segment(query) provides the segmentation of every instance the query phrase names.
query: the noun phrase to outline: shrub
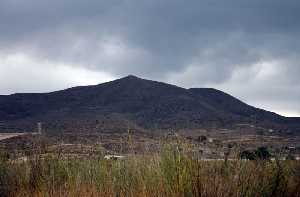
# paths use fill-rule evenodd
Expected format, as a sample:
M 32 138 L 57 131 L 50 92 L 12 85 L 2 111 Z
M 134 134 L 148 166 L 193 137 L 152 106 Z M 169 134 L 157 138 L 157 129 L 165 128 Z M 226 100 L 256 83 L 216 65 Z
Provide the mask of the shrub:
M 241 159 L 254 160 L 256 159 L 256 154 L 253 152 L 246 150 L 240 153 L 240 157 Z
M 267 160 L 271 158 L 271 155 L 267 147 L 259 147 L 255 152 L 256 157 L 261 160 Z
M 240 154 L 240 158 L 242 159 L 253 160 L 269 160 L 271 158 L 271 154 L 270 153 L 266 147 L 259 147 L 257 150 L 253 151 L 246 150 L 241 152 Z

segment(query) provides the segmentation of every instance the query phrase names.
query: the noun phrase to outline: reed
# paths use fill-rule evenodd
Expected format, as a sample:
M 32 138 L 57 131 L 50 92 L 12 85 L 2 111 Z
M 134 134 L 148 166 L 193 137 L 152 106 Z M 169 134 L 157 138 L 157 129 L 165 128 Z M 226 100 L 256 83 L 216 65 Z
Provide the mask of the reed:
M 95 158 L 71 158 L 63 157 L 62 154 L 50 154 L 48 155 L 36 154 L 31 155 L 27 160 L 9 160 L 6 154 L 1 154 L 0 165 L 0 196 L 97 196 L 195 196 L 212 197 L 219 196 L 223 197 L 240 196 L 300 196 L 300 165 L 299 161 L 262 161 L 258 160 L 252 161 L 241 160 L 225 161 L 202 161 L 183 151 L 181 147 L 170 145 L 163 148 L 159 153 L 150 155 L 132 155 L 123 160 L 106 160 L 101 157 Z

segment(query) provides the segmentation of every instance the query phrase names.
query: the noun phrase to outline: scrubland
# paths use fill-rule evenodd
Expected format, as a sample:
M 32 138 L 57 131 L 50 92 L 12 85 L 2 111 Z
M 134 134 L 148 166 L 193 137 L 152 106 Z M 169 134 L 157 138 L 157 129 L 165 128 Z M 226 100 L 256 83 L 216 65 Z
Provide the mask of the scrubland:
M 24 159 L 13 160 L 8 158 L 7 154 L 2 153 L 0 163 L 0 196 L 120 196 L 199 196 L 208 197 L 221 196 L 225 197 L 244 196 L 300 196 L 300 162 L 292 160 L 281 161 L 277 160 L 273 161 L 258 159 L 252 161 L 236 159 L 234 160 L 212 160 L 206 161 L 198 159 L 193 153 L 184 151 L 183 148 L 177 145 L 165 145 L 163 149 L 158 153 L 152 154 L 128 154 L 125 159 L 115 160 L 105 160 L 101 154 L 95 157 L 78 158 L 74 157 L 70 158 L 59 153 L 45 154 L 34 152 Z

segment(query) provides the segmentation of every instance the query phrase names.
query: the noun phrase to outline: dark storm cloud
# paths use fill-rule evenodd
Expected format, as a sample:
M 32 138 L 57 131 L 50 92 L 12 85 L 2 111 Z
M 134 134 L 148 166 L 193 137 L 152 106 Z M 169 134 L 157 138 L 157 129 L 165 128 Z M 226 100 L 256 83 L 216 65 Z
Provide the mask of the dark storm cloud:
M 281 103 L 294 97 L 289 103 L 296 103 L 293 108 L 300 112 L 300 107 L 295 98 L 300 90 L 300 67 L 299 63 L 300 43 L 298 36 L 300 32 L 300 2 L 295 0 L 254 0 L 250 1 L 238 0 L 219 1 L 215 0 L 166 0 L 162 1 L 154 0 L 111 0 L 107 1 L 95 0 L 80 1 L 76 0 L 25 0 L 1 0 L 0 5 L 0 52 L 3 56 L 17 53 L 21 53 L 33 58 L 37 61 L 48 61 L 82 67 L 95 71 L 107 72 L 114 76 L 122 76 L 128 74 L 136 74 L 140 76 L 177 83 L 186 86 L 214 86 L 229 90 L 236 95 L 246 95 L 242 87 L 241 80 L 248 80 L 242 85 L 248 85 L 249 95 L 255 95 L 250 99 L 241 97 L 250 102 L 256 100 L 264 100 Z M 243 69 L 243 79 L 234 79 L 240 69 Z M 257 74 L 263 72 L 265 76 L 253 82 Z M 272 91 L 272 94 L 256 94 L 256 91 L 267 92 Z M 265 67 L 258 64 L 276 64 Z M 280 69 L 281 72 L 273 72 L 272 69 Z M 283 91 L 287 96 L 282 96 Z

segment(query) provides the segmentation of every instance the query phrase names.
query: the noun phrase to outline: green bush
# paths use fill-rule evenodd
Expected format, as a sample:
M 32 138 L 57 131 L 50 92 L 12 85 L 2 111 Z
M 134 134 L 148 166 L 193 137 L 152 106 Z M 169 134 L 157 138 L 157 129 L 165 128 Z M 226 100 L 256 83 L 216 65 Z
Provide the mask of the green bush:
M 268 149 L 266 148 L 268 147 L 259 147 L 257 150 L 253 151 L 246 150 L 241 152 L 240 154 L 240 158 L 242 159 L 253 160 L 269 160 L 271 157 L 271 155 Z

